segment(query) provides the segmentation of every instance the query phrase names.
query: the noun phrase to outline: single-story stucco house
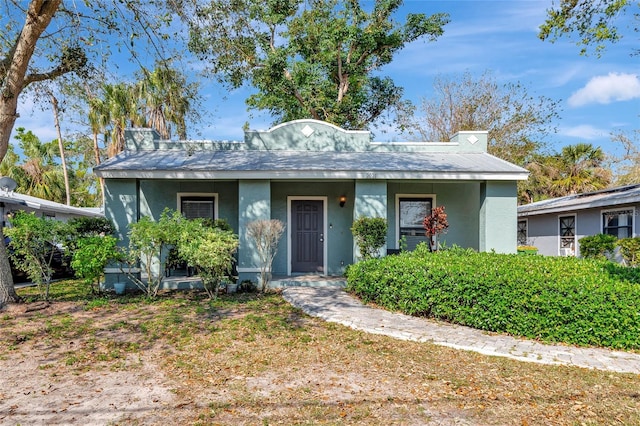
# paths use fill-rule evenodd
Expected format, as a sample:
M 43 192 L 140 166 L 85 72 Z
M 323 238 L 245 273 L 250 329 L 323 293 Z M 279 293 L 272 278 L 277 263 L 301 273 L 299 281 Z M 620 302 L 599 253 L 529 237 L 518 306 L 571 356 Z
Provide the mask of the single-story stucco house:
M 398 249 L 401 236 L 405 236 L 409 250 L 425 239 L 422 220 L 436 204 L 445 206 L 450 226 L 448 233 L 441 238 L 448 245 L 454 244 L 479 250 L 511 253 L 516 251 L 517 218 L 517 181 L 528 178 L 528 171 L 487 153 L 487 131 L 467 131 L 456 134 L 451 141 L 430 143 L 396 143 L 372 142 L 370 132 L 345 130 L 325 122 L 304 119 L 285 123 L 264 131 L 246 131 L 244 141 L 181 141 L 161 140 L 155 131 L 147 129 L 127 130 L 125 151 L 95 168 L 95 173 L 105 179 L 105 216 L 113 220 L 123 244 L 127 243 L 127 225 L 145 215 L 157 219 L 166 207 L 177 210 L 189 217 L 225 218 L 239 236 L 237 259 L 240 279 L 255 279 L 259 266 L 246 229 L 248 223 L 258 219 L 279 219 L 287 226 L 273 265 L 273 274 L 289 277 L 304 274 L 339 276 L 358 256 L 350 229 L 355 218 L 364 216 L 385 218 L 388 222 L 387 249 Z
M 554 256 L 580 256 L 579 238 L 603 233 L 614 235 L 619 238 L 634 237 L 640 234 L 636 218 L 640 205 L 640 184 L 636 184 L 545 200 L 518 207 L 518 244 L 536 246 L 540 254 Z

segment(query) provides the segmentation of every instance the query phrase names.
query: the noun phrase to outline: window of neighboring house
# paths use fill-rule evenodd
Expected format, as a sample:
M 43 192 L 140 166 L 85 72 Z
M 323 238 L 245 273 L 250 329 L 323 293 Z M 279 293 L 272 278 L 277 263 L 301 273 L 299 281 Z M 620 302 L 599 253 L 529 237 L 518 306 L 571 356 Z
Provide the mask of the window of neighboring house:
M 215 196 L 182 196 L 180 199 L 180 211 L 186 218 L 191 219 L 198 218 L 215 219 Z
M 527 220 L 519 220 L 517 226 L 517 244 L 522 246 L 527 245 L 528 227 L 528 225 Z
M 618 238 L 625 238 L 633 236 L 633 223 L 634 209 L 624 209 L 626 210 L 607 211 L 602 213 L 603 218 L 602 225 L 602 233 L 616 236 Z
M 572 215 L 573 216 L 560 216 L 559 219 L 560 247 L 560 254 L 567 255 L 575 255 L 576 221 L 576 217 Z
M 426 242 L 427 240 L 423 223 L 425 217 L 430 214 L 433 204 L 433 198 L 427 197 L 401 197 L 398 199 L 399 237 L 404 237 L 407 250 L 413 250 L 419 242 Z

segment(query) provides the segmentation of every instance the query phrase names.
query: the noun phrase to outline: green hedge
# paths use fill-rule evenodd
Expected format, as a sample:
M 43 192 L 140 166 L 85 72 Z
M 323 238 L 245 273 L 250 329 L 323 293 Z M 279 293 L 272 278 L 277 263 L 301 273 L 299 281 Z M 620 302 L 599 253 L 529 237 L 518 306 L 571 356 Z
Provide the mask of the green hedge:
M 360 262 L 349 267 L 347 273 L 348 289 L 366 302 L 372 301 L 389 309 L 416 316 L 434 317 L 488 331 L 501 332 L 543 341 L 626 349 L 640 349 L 640 269 L 623 267 L 606 261 L 562 257 L 524 256 L 483 253 L 458 249 L 432 253 L 424 246 L 413 252 Z

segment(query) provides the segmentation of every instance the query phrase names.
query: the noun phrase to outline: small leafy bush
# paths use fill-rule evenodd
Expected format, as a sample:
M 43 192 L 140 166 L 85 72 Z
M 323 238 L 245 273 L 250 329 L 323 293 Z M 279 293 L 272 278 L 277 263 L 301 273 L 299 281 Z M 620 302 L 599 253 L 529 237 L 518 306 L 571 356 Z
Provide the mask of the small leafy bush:
M 79 217 L 77 218 L 73 218 L 68 221 L 69 226 L 73 229 L 73 231 L 81 237 L 85 236 L 100 235 L 111 235 L 115 232 L 115 228 L 113 224 L 109 219 L 102 217 Z
M 621 266 L 607 261 L 566 257 L 523 256 L 489 253 L 477 253 L 471 250 L 454 249 L 431 253 L 423 243 L 415 251 L 361 262 L 351 266 L 347 269 L 348 289 L 366 302 L 372 301 L 389 309 L 417 316 L 433 317 L 483 330 L 506 333 L 544 341 L 628 349 L 640 349 L 640 270 Z
M 378 257 L 380 248 L 385 244 L 387 231 L 387 221 L 383 218 L 360 217 L 353 222 L 351 231 L 359 248 L 360 252 L 364 259 L 368 259 Z
M 66 266 L 66 259 L 63 244 L 69 232 L 69 228 L 66 223 L 48 218 L 36 216 L 33 212 L 18 211 L 10 217 L 11 227 L 4 229 L 4 233 L 9 237 L 8 253 L 18 269 L 26 273 L 29 279 L 36 284 L 43 300 L 49 300 L 50 285 L 55 273 L 54 264 L 61 266 Z
M 187 264 L 195 266 L 199 275 L 202 280 L 204 288 L 210 298 L 216 299 L 221 280 L 227 278 L 232 267 L 233 256 L 238 246 L 238 238 L 233 232 L 208 225 L 199 220 L 185 220 L 182 223 L 181 233 L 177 240 L 177 251 L 180 257 L 185 260 Z
M 104 274 L 104 270 L 110 261 L 117 261 L 121 259 L 122 253 L 118 249 L 117 244 L 118 240 L 109 234 L 104 236 L 93 236 L 83 237 L 77 240 L 77 247 L 73 254 L 71 264 L 77 277 L 82 279 L 90 288 L 93 294 L 99 293 L 99 284 L 100 280 Z
M 617 242 L 620 248 L 620 253 L 628 266 L 638 266 L 640 263 L 640 237 L 635 237 L 631 238 L 627 238 L 621 239 Z
M 157 222 L 146 216 L 141 217 L 138 221 L 129 225 L 129 245 L 127 251 L 127 269 L 122 268 L 132 282 L 149 297 L 156 297 L 163 280 L 166 267 L 166 257 L 171 247 L 175 246 L 186 219 L 179 213 L 166 208 Z M 130 272 L 137 263 L 145 273 L 146 278 Z
M 595 259 L 607 259 L 613 256 L 618 239 L 615 236 L 607 234 L 596 234 L 598 235 L 588 236 L 579 239 L 581 257 Z

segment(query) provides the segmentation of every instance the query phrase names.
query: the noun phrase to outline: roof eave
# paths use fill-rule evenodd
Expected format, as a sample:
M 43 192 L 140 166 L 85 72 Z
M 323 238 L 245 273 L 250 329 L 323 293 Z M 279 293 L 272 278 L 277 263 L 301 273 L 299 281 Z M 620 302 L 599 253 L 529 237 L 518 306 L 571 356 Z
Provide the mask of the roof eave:
M 593 201 L 585 203 L 579 203 L 561 206 L 549 207 L 530 210 L 519 211 L 518 216 L 530 216 L 548 214 L 569 212 L 567 211 L 584 210 L 594 208 L 604 208 L 614 206 L 619 206 L 637 203 L 640 203 L 640 197 L 634 196 L 636 197 L 630 197 L 615 199 L 609 199 Z M 526 207 L 525 205 L 520 207 Z
M 403 180 L 414 179 L 429 180 L 438 179 L 461 180 L 492 180 L 503 181 L 524 180 L 528 179 L 528 173 L 518 172 L 484 172 L 462 171 L 429 171 L 419 172 L 397 171 L 312 171 L 221 171 L 168 170 L 138 170 L 134 171 L 122 170 L 107 170 L 95 171 L 99 177 L 110 179 L 133 179 L 137 178 L 148 179 L 261 179 L 278 180 L 299 179 L 308 180 L 331 179 L 364 179 L 387 180 Z

